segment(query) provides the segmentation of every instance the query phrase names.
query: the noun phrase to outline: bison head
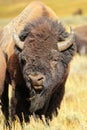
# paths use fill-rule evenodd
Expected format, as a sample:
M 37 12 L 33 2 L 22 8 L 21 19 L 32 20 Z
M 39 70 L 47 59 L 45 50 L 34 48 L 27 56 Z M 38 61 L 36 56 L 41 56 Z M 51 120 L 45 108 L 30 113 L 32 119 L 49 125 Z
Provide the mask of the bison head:
M 18 52 L 19 62 L 24 79 L 26 83 L 26 85 L 29 89 L 30 91 L 30 95 L 29 100 L 31 103 L 30 108 L 30 112 L 34 112 L 44 107 L 44 105 L 48 102 L 46 101 L 50 101 L 50 96 L 51 98 L 52 92 L 53 94 L 64 81 L 65 83 L 66 76 L 68 72 L 68 65 L 73 55 L 75 50 L 74 41 L 74 34 L 72 30 L 70 34 L 67 33 L 62 25 L 62 24 L 57 21 L 53 21 L 50 19 L 46 17 L 47 18 L 41 18 L 34 22 L 28 24 L 25 28 L 21 33 L 19 37 L 15 31 L 13 37 L 13 38 L 15 42 L 16 52 Z

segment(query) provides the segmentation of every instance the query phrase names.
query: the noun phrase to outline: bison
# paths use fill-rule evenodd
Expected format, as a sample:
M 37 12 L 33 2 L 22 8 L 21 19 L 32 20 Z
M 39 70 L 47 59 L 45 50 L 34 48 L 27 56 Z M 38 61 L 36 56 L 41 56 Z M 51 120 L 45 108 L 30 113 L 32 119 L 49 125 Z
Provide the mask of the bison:
M 75 11 L 74 11 L 73 15 L 82 15 L 83 14 L 83 10 L 80 8 L 79 8 Z
M 52 119 L 52 115 L 54 112 L 57 116 L 57 108 L 60 108 L 60 105 L 64 95 L 65 89 L 65 83 L 69 73 L 69 64 L 76 51 L 75 38 L 74 33 L 71 28 L 71 32 L 69 34 L 58 19 L 55 13 L 48 7 L 42 3 L 40 2 L 32 2 L 25 10 L 22 14 L 21 14 L 8 25 L 5 27 L 3 31 L 8 30 L 9 33 L 6 42 L 4 38 L 3 35 L 5 36 L 7 34 L 2 33 L 2 42 L 5 42 L 3 45 L 1 42 L 1 47 L 5 50 L 8 55 L 7 70 L 7 77 L 9 77 L 8 84 L 9 82 L 12 86 L 12 96 L 10 110 L 10 115 L 14 121 L 15 115 L 18 115 L 19 118 L 22 123 L 23 117 L 22 119 L 22 114 L 23 112 L 25 121 L 29 121 L 29 115 L 38 115 L 40 118 L 43 114 L 46 118 L 48 118 Z M 16 31 L 12 32 L 15 27 Z M 12 36 L 13 34 L 13 38 L 12 40 Z
M 87 55 L 87 25 L 83 25 L 83 26 L 76 27 L 74 30 L 76 36 L 77 48 L 77 53 L 81 55 Z

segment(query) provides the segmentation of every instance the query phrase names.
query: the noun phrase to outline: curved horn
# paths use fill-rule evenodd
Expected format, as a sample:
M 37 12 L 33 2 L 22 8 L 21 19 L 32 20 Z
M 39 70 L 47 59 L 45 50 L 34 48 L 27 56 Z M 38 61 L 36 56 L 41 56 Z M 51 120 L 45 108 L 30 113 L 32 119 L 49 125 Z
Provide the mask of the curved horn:
M 14 43 L 22 50 L 24 46 L 24 42 L 22 42 L 17 34 L 16 29 L 14 29 L 13 36 Z
M 67 40 L 60 42 L 57 43 L 58 49 L 59 51 L 63 51 L 70 47 L 75 41 L 75 36 L 73 31 L 70 26 L 70 30 L 71 32 L 68 38 L 65 39 Z

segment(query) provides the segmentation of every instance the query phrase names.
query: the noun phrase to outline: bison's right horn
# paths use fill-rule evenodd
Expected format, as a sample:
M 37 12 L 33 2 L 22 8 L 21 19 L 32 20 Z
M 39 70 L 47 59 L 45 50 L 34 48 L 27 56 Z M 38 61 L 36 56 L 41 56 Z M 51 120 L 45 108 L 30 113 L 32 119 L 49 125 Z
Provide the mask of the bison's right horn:
M 70 27 L 71 32 L 70 32 L 69 36 L 65 41 L 59 42 L 57 44 L 59 51 L 63 51 L 69 48 L 75 41 L 75 35 L 72 29 Z
M 15 46 L 17 46 L 22 50 L 24 46 L 24 42 L 22 42 L 17 34 L 16 29 L 14 29 L 13 36 L 14 43 L 17 45 Z

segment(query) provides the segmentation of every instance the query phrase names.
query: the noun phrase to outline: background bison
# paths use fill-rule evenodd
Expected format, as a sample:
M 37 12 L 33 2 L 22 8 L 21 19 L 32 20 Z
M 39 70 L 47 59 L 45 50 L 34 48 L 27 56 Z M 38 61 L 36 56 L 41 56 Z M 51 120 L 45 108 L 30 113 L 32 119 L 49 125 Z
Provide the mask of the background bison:
M 87 55 L 87 25 L 83 25 L 83 26 L 76 27 L 74 30 L 75 32 L 77 45 L 77 52 L 81 55 Z
M 65 84 L 69 71 L 69 64 L 75 52 L 74 35 L 73 31 L 71 30 L 70 34 L 66 32 L 66 31 L 62 24 L 60 23 L 55 14 L 51 9 L 42 3 L 40 2 L 34 2 L 23 11 L 23 13 L 21 14 L 3 29 L 2 34 L 1 45 L 2 49 L 6 52 L 8 56 L 7 71 L 7 77 L 9 77 L 8 84 L 9 82 L 12 86 L 12 97 L 11 102 L 10 113 L 13 120 L 16 113 L 22 122 L 22 114 L 23 112 L 25 121 L 29 121 L 29 115 L 33 114 L 34 113 L 39 116 L 43 115 L 44 113 L 45 117 L 46 117 L 51 119 L 53 113 L 57 113 L 57 108 L 60 108 L 60 106 L 62 99 L 64 95 L 65 88 Z M 5 39 L 7 34 L 6 35 L 6 31 L 9 32 L 7 39 Z M 12 31 L 16 28 L 17 32 L 17 33 Z M 13 34 L 13 38 L 12 40 L 12 35 Z
M 74 15 L 82 15 L 83 13 L 82 9 L 80 8 L 76 10 L 73 14 Z

